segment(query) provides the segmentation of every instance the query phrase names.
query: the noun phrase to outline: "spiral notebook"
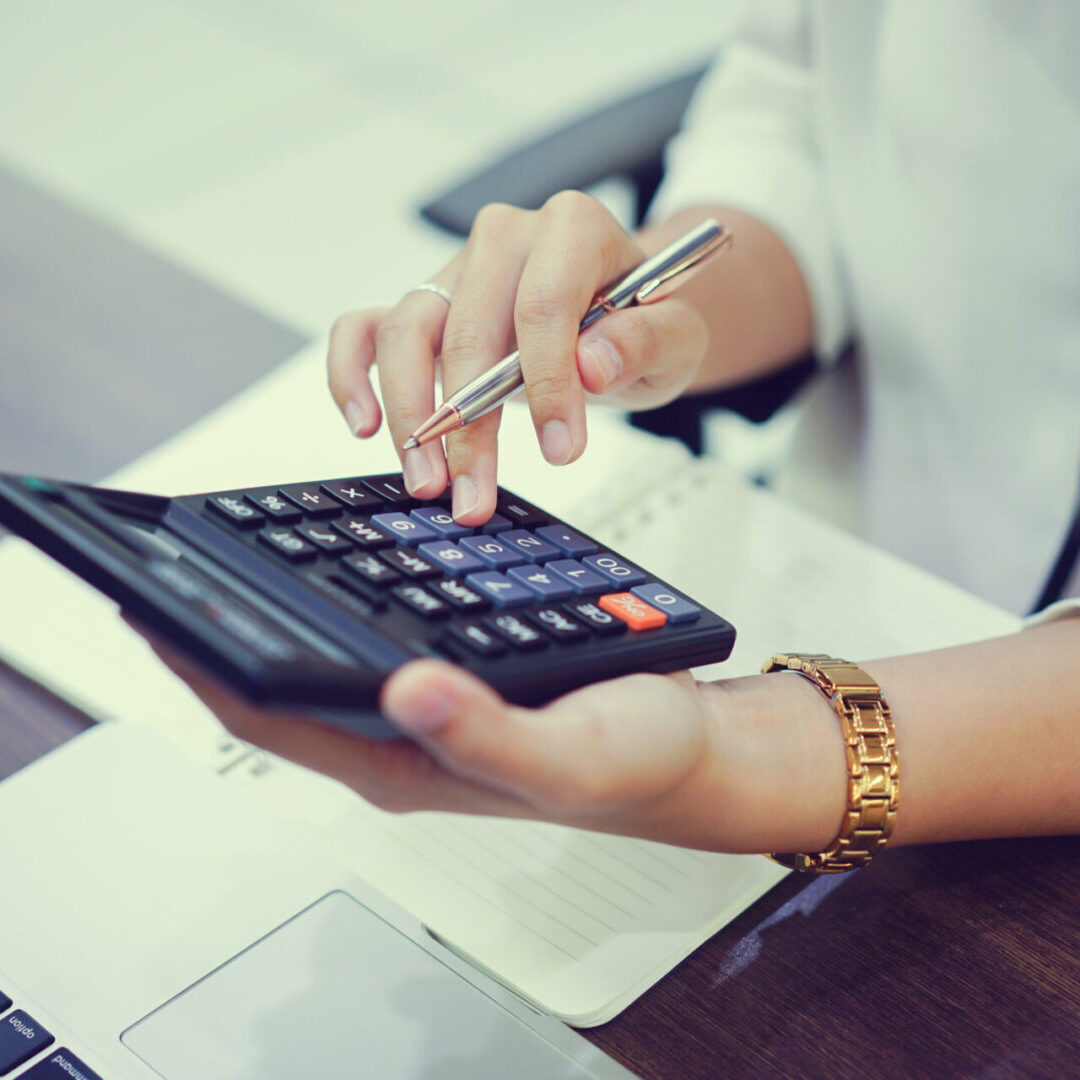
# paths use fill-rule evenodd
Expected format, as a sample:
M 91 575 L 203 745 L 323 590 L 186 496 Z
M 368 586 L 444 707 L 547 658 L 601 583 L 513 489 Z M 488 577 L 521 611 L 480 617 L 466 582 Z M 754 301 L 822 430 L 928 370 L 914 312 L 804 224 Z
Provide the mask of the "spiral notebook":
M 119 620 L 109 602 L 19 541 L 0 544 L 0 655 L 99 719 L 119 718 L 153 727 L 185 752 L 261 801 L 268 815 L 309 824 L 312 837 L 423 922 L 434 937 L 544 1011 L 579 1027 L 609 1020 L 787 873 L 758 855 L 719 855 L 541 824 L 440 814 L 390 815 L 374 809 L 342 786 L 234 741 Z M 696 674 L 707 679 L 753 672 L 765 656 L 780 649 L 819 651 L 860 658 L 944 646 L 1015 629 L 1015 618 L 802 513 L 711 464 L 692 459 L 680 446 L 630 430 L 616 417 L 597 412 L 590 421 L 590 449 L 577 464 L 557 471 L 541 462 L 526 410 L 509 408 L 503 422 L 501 481 L 700 599 L 735 623 L 739 634 L 731 660 Z M 172 493 L 393 468 L 388 440 L 356 444 L 325 397 L 321 345 L 315 345 L 177 438 L 107 480 L 113 486 Z M 288 417 L 288 440 L 273 435 Z

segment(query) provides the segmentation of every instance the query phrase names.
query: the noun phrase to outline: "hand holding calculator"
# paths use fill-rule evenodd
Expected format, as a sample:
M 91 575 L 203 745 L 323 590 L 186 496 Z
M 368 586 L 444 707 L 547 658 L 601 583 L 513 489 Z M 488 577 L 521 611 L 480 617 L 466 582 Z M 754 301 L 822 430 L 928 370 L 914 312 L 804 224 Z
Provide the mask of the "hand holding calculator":
M 357 734 L 383 739 L 400 733 L 376 712 L 378 690 L 389 674 L 410 659 L 426 656 L 448 659 L 474 672 L 512 702 L 538 705 L 579 686 L 635 671 L 665 672 L 726 659 L 736 636 L 731 624 L 630 561 L 535 506 L 500 488 L 496 513 L 478 529 L 462 526 L 451 517 L 448 498 L 420 501 L 409 496 L 399 473 L 256 487 L 167 498 L 18 476 L 0 476 L 0 521 L 108 595 L 158 636 L 246 698 L 261 705 L 305 710 Z

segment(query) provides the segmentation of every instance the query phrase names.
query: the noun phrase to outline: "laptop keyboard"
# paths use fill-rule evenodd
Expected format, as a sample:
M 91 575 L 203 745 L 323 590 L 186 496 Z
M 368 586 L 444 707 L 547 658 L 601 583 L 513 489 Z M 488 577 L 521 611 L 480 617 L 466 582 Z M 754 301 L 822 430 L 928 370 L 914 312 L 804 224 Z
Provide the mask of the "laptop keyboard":
M 0 1077 L 17 1076 L 22 1080 L 102 1080 L 99 1074 L 90 1068 L 64 1046 L 38 1057 L 55 1043 L 55 1037 L 23 1009 L 13 1008 L 13 1001 L 0 990 Z M 28 1070 L 16 1074 L 15 1070 L 39 1057 Z

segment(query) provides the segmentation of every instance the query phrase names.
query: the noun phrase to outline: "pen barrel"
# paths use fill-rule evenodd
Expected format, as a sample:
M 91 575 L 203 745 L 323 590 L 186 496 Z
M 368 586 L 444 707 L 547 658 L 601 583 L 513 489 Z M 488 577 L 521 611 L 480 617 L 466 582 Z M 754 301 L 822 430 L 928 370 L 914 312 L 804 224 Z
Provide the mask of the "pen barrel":
M 470 423 L 496 408 L 524 386 L 524 378 L 520 367 L 518 350 L 514 350 L 485 373 L 485 383 L 472 390 L 467 386 L 449 399 L 458 410 L 464 423 Z

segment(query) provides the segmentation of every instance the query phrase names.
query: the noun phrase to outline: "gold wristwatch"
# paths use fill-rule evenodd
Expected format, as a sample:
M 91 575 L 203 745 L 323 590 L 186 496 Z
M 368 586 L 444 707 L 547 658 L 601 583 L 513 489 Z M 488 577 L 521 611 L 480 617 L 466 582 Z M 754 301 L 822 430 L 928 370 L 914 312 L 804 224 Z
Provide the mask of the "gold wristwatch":
M 824 852 L 768 855 L 771 859 L 789 868 L 805 872 L 832 873 L 847 871 L 866 865 L 887 842 L 895 823 L 899 794 L 899 765 L 894 726 L 880 687 L 864 670 L 846 660 L 813 654 L 776 654 L 764 663 L 761 672 L 792 671 L 812 682 L 830 701 L 839 718 L 845 743 L 848 777 L 847 806 L 837 838 Z

